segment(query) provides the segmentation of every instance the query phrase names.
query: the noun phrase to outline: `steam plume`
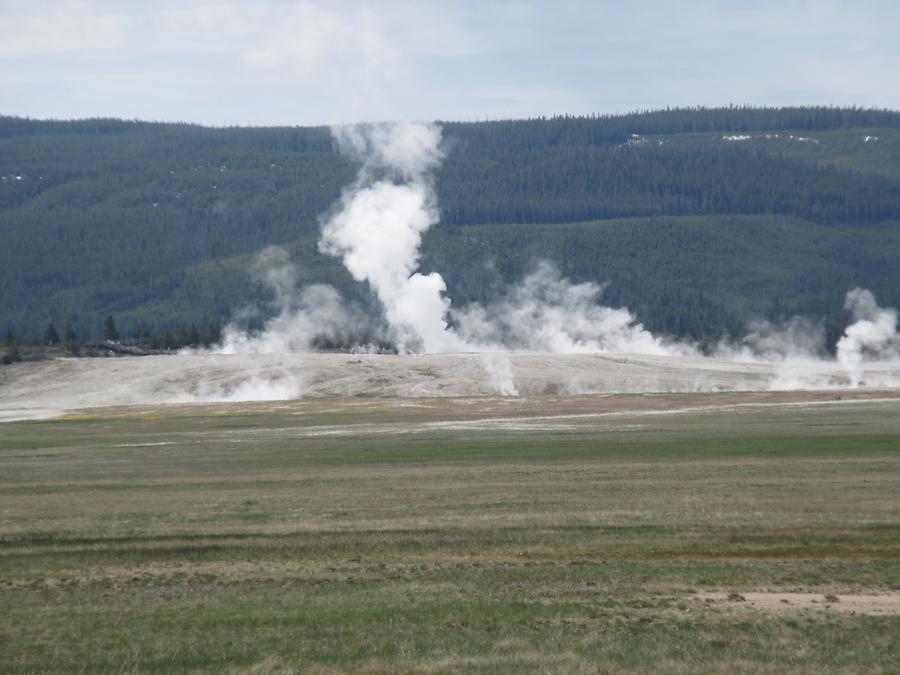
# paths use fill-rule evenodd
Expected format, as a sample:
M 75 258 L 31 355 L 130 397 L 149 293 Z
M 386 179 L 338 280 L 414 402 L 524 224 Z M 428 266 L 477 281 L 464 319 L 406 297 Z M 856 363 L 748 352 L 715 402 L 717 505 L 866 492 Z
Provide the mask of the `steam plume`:
M 265 323 L 262 330 L 252 335 L 235 323 L 228 324 L 218 351 L 223 354 L 254 353 L 283 353 L 307 350 L 317 341 L 339 343 L 351 340 L 354 330 L 357 334 L 368 329 L 369 321 L 361 309 L 343 301 L 337 290 L 327 285 L 312 285 L 298 289 L 297 272 L 285 250 L 277 247 L 269 247 L 261 253 L 255 264 L 255 272 L 273 292 L 277 314 Z
M 768 361 L 775 362 L 823 358 L 826 352 L 824 326 L 807 318 L 795 316 L 783 323 L 776 324 L 764 319 L 755 319 L 748 324 L 746 333 L 736 342 L 721 340 L 715 352 L 716 356 L 738 361 Z
M 334 209 L 323 219 L 319 251 L 340 259 L 355 280 L 367 283 L 383 307 L 383 316 L 373 319 L 358 307 L 346 304 L 334 288 L 320 285 L 298 288 L 296 272 L 283 249 L 264 250 L 256 269 L 274 292 L 277 314 L 252 336 L 232 325 L 226 331 L 220 353 L 265 353 L 303 351 L 320 341 L 361 343 L 362 336 L 390 339 L 401 353 L 479 352 L 483 368 L 500 394 L 518 395 L 509 353 L 513 350 L 546 353 L 626 353 L 655 356 L 701 356 L 701 350 L 693 343 L 655 337 L 626 309 L 601 305 L 602 286 L 592 282 L 571 283 L 551 263 L 539 262 L 535 270 L 495 302 L 452 308 L 440 273 L 423 274 L 417 270 L 423 234 L 440 219 L 432 176 L 444 158 L 440 128 L 432 124 L 400 123 L 334 127 L 332 131 L 338 150 L 361 163 L 356 179 L 342 194 Z M 898 358 L 897 310 L 880 308 L 870 292 L 857 288 L 848 294 L 845 307 L 852 311 L 854 321 L 837 345 L 837 362 L 827 356 L 823 326 L 797 317 L 781 325 L 756 320 L 740 340 L 720 342 L 714 356 L 732 361 L 779 363 L 773 388 L 835 386 L 835 366 L 844 368 L 853 387 L 862 383 L 865 359 Z
M 465 345 L 448 325 L 446 319 L 451 302 L 443 296 L 446 286 L 438 272 L 424 275 L 417 271 L 422 234 L 440 219 L 432 184 L 432 172 L 442 160 L 440 129 L 433 125 L 405 123 L 341 127 L 332 130 L 341 151 L 363 161 L 355 183 L 342 194 L 338 210 L 324 223 L 318 249 L 325 254 L 340 258 L 355 280 L 367 282 L 383 305 L 387 321 L 401 352 L 437 352 L 460 351 Z
M 853 387 L 859 386 L 863 378 L 863 362 L 866 355 L 873 356 L 877 359 L 897 358 L 900 351 L 900 340 L 897 333 L 897 310 L 892 308 L 883 308 L 878 305 L 873 294 L 866 289 L 856 288 L 847 293 L 844 308 L 852 312 L 854 323 L 847 328 L 837 344 L 837 359 L 846 369 Z
M 512 369 L 512 365 L 509 356 L 505 352 L 499 351 L 485 352 L 481 354 L 481 362 L 484 369 L 498 393 L 504 396 L 519 396 L 519 391 L 515 384 Z
M 590 282 L 574 284 L 561 277 L 557 269 L 548 262 L 540 262 L 535 270 L 509 291 L 502 299 L 487 306 L 473 304 L 453 314 L 461 335 L 469 345 L 491 345 L 510 349 L 550 353 L 576 353 L 625 352 L 650 355 L 695 354 L 696 350 L 690 345 L 664 341 L 645 329 L 627 309 L 606 307 L 598 303 L 604 287 Z

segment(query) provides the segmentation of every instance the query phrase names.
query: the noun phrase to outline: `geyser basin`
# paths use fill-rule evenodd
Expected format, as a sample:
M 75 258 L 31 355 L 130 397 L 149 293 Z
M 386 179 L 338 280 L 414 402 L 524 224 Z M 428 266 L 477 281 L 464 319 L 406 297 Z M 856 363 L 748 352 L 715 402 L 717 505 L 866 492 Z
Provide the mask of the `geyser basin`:
M 82 408 L 128 405 L 281 400 L 304 397 L 390 397 L 495 396 L 499 393 L 481 354 L 447 354 L 406 356 L 305 352 L 288 354 L 201 354 L 100 359 L 70 359 L 16 364 L 3 369 L 0 390 L 0 420 L 47 417 Z M 661 392 L 760 391 L 775 388 L 813 388 L 849 386 L 847 374 L 837 363 L 796 364 L 785 379 L 784 364 L 742 363 L 714 358 L 611 354 L 550 355 L 552 354 L 508 354 L 514 383 L 520 396 Z M 867 364 L 863 386 L 889 386 L 900 382 L 900 362 Z

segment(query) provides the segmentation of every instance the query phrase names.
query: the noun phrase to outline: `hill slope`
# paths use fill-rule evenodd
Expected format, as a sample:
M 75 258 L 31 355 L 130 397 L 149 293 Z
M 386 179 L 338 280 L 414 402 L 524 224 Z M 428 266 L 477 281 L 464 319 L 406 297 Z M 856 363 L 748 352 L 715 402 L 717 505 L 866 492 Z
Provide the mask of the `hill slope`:
M 631 307 L 650 329 L 703 338 L 738 329 L 753 314 L 779 319 L 799 312 L 840 323 L 843 292 L 857 284 L 872 289 L 884 304 L 900 304 L 900 113 L 830 108 L 766 109 L 725 108 L 713 110 L 677 110 L 609 117 L 443 124 L 448 155 L 436 179 L 443 221 L 426 237 L 422 267 L 442 271 L 455 304 L 485 298 L 528 271 L 538 258 L 550 258 L 574 281 L 610 282 L 604 299 Z M 80 336 L 98 335 L 103 315 L 113 313 L 126 334 L 143 323 L 155 329 L 231 316 L 240 306 L 266 298 L 266 291 L 249 274 L 255 252 L 268 244 L 286 244 L 299 264 L 303 282 L 326 280 L 360 299 L 367 295 L 335 263 L 314 253 L 319 219 L 353 178 L 356 166 L 334 150 L 327 128 L 211 129 L 194 126 L 105 120 L 55 123 L 0 117 L 0 328 L 37 335 L 49 320 L 72 322 Z

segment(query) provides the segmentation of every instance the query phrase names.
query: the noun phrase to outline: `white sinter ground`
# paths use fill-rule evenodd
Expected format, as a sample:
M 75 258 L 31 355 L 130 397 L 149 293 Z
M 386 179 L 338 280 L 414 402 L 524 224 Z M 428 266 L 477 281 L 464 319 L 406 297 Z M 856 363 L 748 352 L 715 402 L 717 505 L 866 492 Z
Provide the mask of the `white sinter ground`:
M 786 372 L 784 363 L 742 362 L 704 357 L 621 354 L 503 354 L 501 361 L 508 361 L 509 383 L 498 382 L 495 366 L 481 354 L 390 355 L 305 352 L 284 354 L 191 354 L 117 358 L 65 359 L 15 364 L 0 369 L 0 420 L 45 418 L 84 408 L 115 406 L 282 400 L 311 397 L 425 397 L 518 395 L 522 396 L 621 393 L 753 391 L 777 389 L 851 387 L 847 372 L 838 362 L 796 362 Z M 860 388 L 900 387 L 900 361 L 864 364 Z

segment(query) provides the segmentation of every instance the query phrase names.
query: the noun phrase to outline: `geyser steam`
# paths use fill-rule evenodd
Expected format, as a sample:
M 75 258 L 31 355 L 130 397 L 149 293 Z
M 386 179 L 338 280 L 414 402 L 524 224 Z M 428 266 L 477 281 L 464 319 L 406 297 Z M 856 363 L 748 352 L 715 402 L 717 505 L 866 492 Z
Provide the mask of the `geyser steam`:
M 548 353 L 585 353 L 624 352 L 652 355 L 685 355 L 698 353 L 691 345 L 663 341 L 645 329 L 627 309 L 603 306 L 599 302 L 604 287 L 591 282 L 575 284 L 560 276 L 559 272 L 551 263 L 540 262 L 535 270 L 514 287 L 501 299 L 485 307 L 474 303 L 452 314 L 459 327 L 459 333 L 470 346 L 492 345 L 496 348 Z
M 503 395 L 518 395 L 509 350 L 545 353 L 626 353 L 657 356 L 702 356 L 694 343 L 662 339 L 644 328 L 628 310 L 601 305 L 602 286 L 592 282 L 573 284 L 550 263 L 539 263 L 535 270 L 493 303 L 452 308 L 442 276 L 436 272 L 425 274 L 418 271 L 422 235 L 440 220 L 433 176 L 444 157 L 440 128 L 432 124 L 401 123 L 346 126 L 331 129 L 339 151 L 360 162 L 359 174 L 322 222 L 319 251 L 339 259 L 357 282 L 366 282 L 383 308 L 381 317 L 345 302 L 332 286 L 298 286 L 295 270 L 284 251 L 274 248 L 263 251 L 256 271 L 273 290 L 278 311 L 256 335 L 230 325 L 218 351 L 225 353 L 278 353 L 302 351 L 321 343 L 364 345 L 373 338 L 391 341 L 401 353 L 477 352 L 495 390 Z M 715 353 L 720 360 L 777 363 L 772 388 L 828 387 L 841 385 L 837 365 L 844 369 L 853 387 L 863 383 L 865 360 L 898 358 L 897 311 L 879 307 L 870 291 L 856 289 L 847 294 L 845 308 L 852 312 L 854 321 L 837 344 L 837 361 L 827 356 L 824 326 L 798 317 L 778 326 L 762 320 L 751 323 L 745 336 L 736 341 L 722 341 Z M 868 372 L 868 384 L 895 385 Z
M 873 294 L 868 290 L 857 288 L 847 293 L 844 308 L 852 312 L 854 323 L 847 328 L 837 344 L 837 360 L 846 368 L 853 387 L 857 387 L 863 380 L 863 362 L 866 355 L 881 359 L 897 358 L 900 351 L 900 340 L 897 333 L 897 310 L 892 308 L 883 308 L 878 305 Z
M 417 272 L 422 234 L 440 219 L 433 187 L 432 173 L 443 158 L 440 129 L 434 125 L 405 123 L 340 127 L 332 130 L 341 151 L 363 161 L 355 183 L 343 192 L 338 210 L 325 221 L 319 246 L 320 252 L 340 258 L 355 280 L 367 282 L 383 305 L 386 319 L 400 352 L 438 352 L 459 351 L 464 344 L 446 322 L 450 301 L 442 295 L 447 286 L 438 272 L 425 275 Z
M 362 162 L 356 181 L 342 193 L 338 209 L 324 222 L 319 250 L 340 259 L 356 280 L 367 282 L 384 306 L 386 319 L 400 351 L 433 353 L 462 351 L 499 352 L 511 349 L 558 353 L 620 351 L 647 354 L 695 353 L 692 347 L 664 342 L 645 330 L 627 310 L 600 306 L 598 300 L 603 288 L 593 283 L 573 284 L 562 278 L 553 266 L 544 262 L 501 300 L 486 307 L 474 303 L 460 311 L 452 312 L 443 279 L 436 271 L 426 275 L 417 272 L 422 235 L 440 219 L 433 187 L 433 173 L 443 159 L 440 129 L 434 125 L 405 123 L 339 127 L 332 130 L 340 151 Z M 504 373 L 499 390 L 514 391 L 500 356 L 491 360 L 490 373 Z M 447 324 L 450 314 L 459 331 Z
M 256 261 L 255 272 L 266 285 L 273 291 L 277 314 L 266 322 L 262 331 L 251 335 L 241 327 L 233 323 L 226 327 L 218 352 L 226 354 L 269 353 L 286 353 L 307 350 L 317 341 L 344 342 L 355 333 L 367 330 L 369 322 L 364 312 L 359 308 L 344 302 L 337 290 L 330 286 L 319 284 L 298 288 L 296 269 L 290 261 L 286 250 L 276 247 L 269 247 L 262 252 Z

